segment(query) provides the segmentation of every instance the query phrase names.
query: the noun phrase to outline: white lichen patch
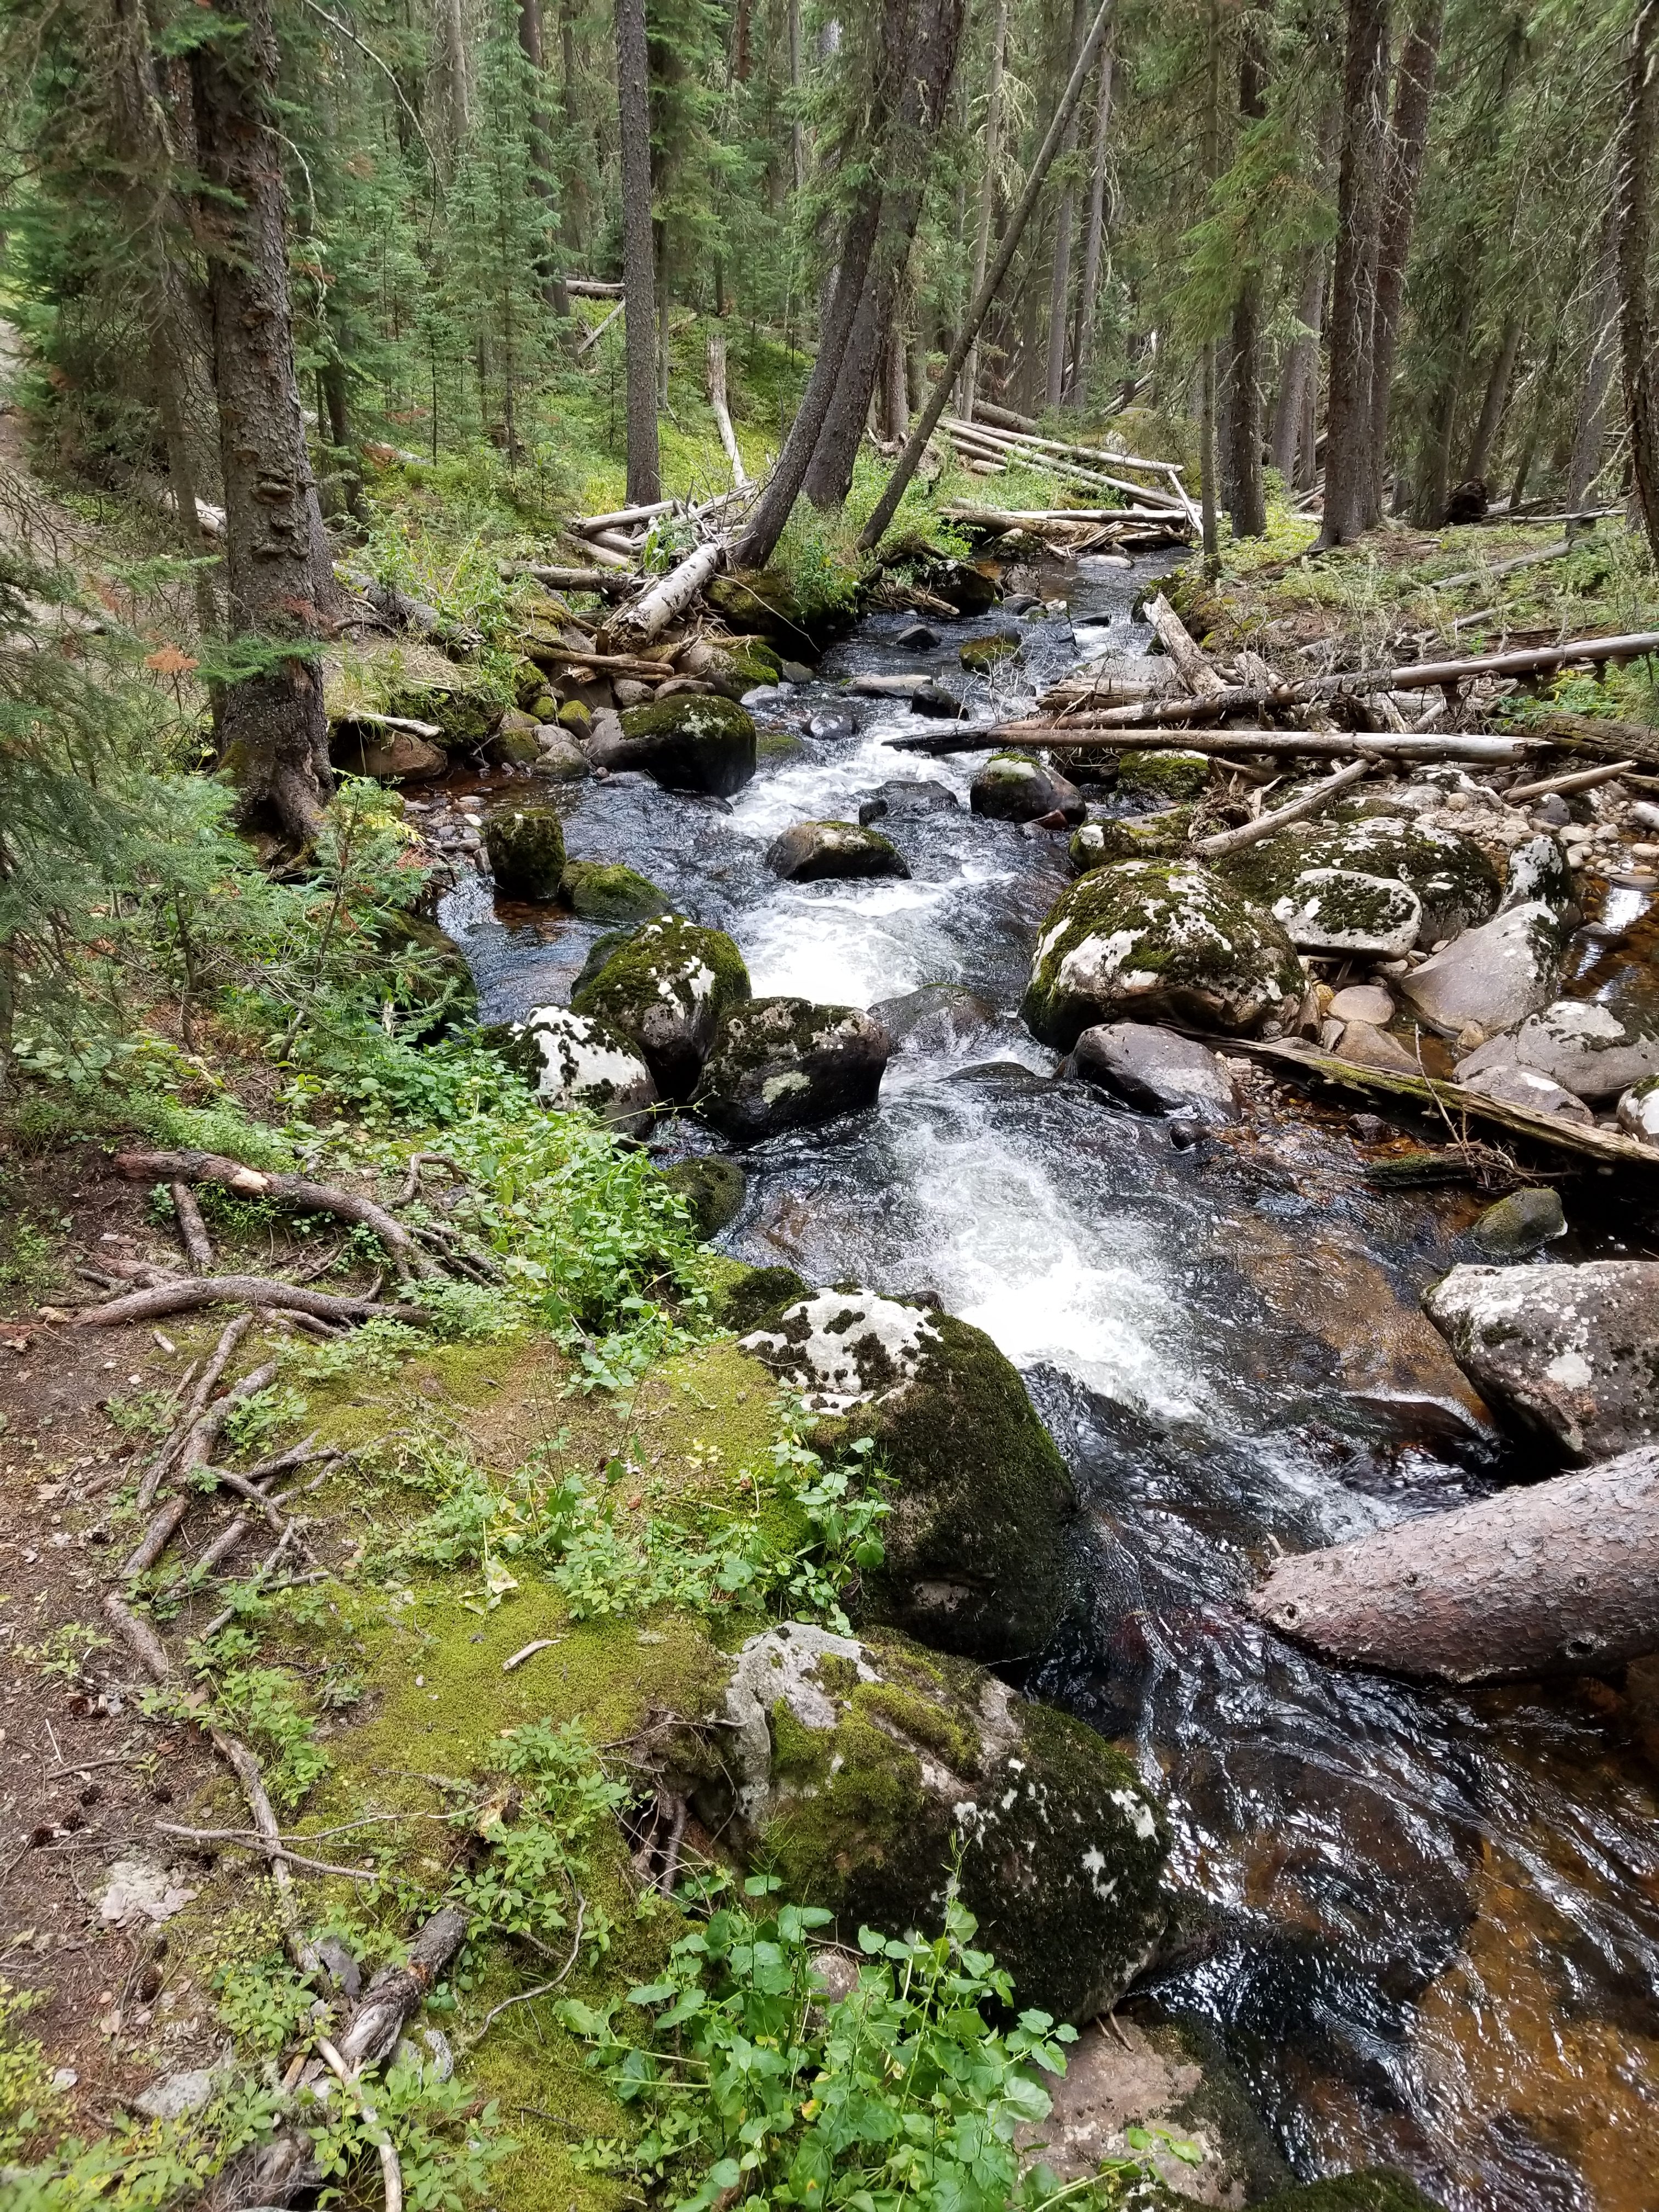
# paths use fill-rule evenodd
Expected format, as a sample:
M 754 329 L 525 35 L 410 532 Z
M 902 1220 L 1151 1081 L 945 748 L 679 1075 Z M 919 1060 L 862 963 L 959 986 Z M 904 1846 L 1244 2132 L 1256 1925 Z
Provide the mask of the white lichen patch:
M 815 1412 L 840 1415 L 857 1405 L 894 1396 L 912 1381 L 927 1349 L 940 1340 L 926 1310 L 860 1289 L 848 1292 L 823 1291 L 785 1310 L 779 1332 L 758 1331 L 742 1340 L 742 1348 L 760 1357 Z
M 529 1036 L 541 1059 L 535 1085 L 541 1103 L 555 1111 L 586 1108 L 614 1122 L 631 1122 L 656 1103 L 656 1089 L 646 1063 L 621 1037 L 600 1023 L 561 1006 L 549 1006 L 531 1010 L 513 1033 Z

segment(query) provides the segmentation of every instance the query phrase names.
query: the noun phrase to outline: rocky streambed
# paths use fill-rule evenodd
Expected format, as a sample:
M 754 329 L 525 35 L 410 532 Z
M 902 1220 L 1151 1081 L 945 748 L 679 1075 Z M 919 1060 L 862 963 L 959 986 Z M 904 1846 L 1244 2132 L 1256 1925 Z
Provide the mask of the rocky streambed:
M 1655 1826 L 1655 1719 L 1635 1680 L 1575 1688 L 1446 1692 L 1326 1667 L 1255 1624 L 1240 1602 L 1276 1552 L 1305 1550 L 1485 1494 L 1558 1462 L 1495 1417 L 1424 1313 L 1422 1293 L 1451 1267 L 1492 1256 L 1471 1235 L 1490 1193 L 1408 1179 L 1414 1146 L 1363 1102 L 1356 1112 L 1293 1099 L 1243 1054 L 1148 1063 L 1146 1017 L 1257 1033 L 1298 1030 L 1363 1059 L 1404 1053 L 1399 1014 L 1432 998 L 1444 1065 L 1554 1110 L 1631 1126 L 1652 979 L 1642 933 L 1650 891 L 1638 880 L 1613 886 L 1594 920 L 1567 852 L 1455 770 L 1395 786 L 1383 805 L 1358 799 L 1276 853 L 1243 854 L 1201 913 L 1176 859 L 1194 771 L 1167 760 L 1080 793 L 981 755 L 918 763 L 888 740 L 924 726 L 909 697 L 918 678 L 984 720 L 1100 652 L 1138 653 L 1137 577 L 1107 568 L 1053 579 L 1060 597 L 1013 616 L 873 617 L 827 655 L 811 680 L 751 692 L 756 772 L 696 771 L 701 793 L 664 788 L 642 757 L 558 787 L 559 860 L 532 899 L 499 904 L 487 874 L 463 873 L 441 915 L 477 977 L 486 1020 L 544 1012 L 532 1060 L 564 1093 L 642 1115 L 653 1100 L 714 1099 L 702 1118 L 637 1126 L 699 1197 L 731 1254 L 762 1268 L 790 1270 L 801 1286 L 856 1283 L 985 1333 L 1023 1375 L 1079 1507 L 1054 1552 L 993 1490 L 994 1468 L 933 1501 L 957 1557 L 978 1538 L 1023 1595 L 1000 1613 L 929 1569 L 925 1529 L 902 1603 L 889 1610 L 1128 1750 L 1166 1820 L 1176 1908 L 1127 2003 L 1140 2063 L 1163 2022 L 1186 2023 L 1279 2151 L 1306 2173 L 1378 2162 L 1408 2170 L 1457 2212 L 1544 2206 L 1640 2212 L 1659 2156 L 1659 1829 Z M 1636 1218 L 1592 1170 L 1566 1186 L 1570 1224 L 1540 1263 L 1647 1256 Z M 546 783 L 502 776 L 433 807 L 464 850 L 477 838 L 454 817 L 539 805 Z M 756 1316 L 790 1372 L 789 1277 Z M 1334 989 L 1310 995 L 1296 947 L 1324 951 Z M 1513 957 L 1468 959 L 1469 938 L 1514 935 Z M 1125 857 L 1146 872 L 1133 911 L 1121 912 Z M 1474 1002 L 1495 974 L 1530 1004 Z M 1580 863 L 1598 859 L 1598 820 L 1571 842 Z M 806 834 L 803 824 L 854 823 L 871 835 Z

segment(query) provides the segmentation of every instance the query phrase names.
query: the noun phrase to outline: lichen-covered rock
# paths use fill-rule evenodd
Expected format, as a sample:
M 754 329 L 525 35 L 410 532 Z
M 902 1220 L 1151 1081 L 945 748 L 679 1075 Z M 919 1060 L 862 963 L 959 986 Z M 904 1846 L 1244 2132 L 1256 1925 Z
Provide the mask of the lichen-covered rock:
M 650 881 L 623 864 L 579 860 L 568 862 L 560 878 L 559 893 L 562 901 L 583 920 L 623 924 L 644 921 L 669 911 L 669 902 Z
M 865 825 L 889 817 L 922 817 L 934 812 L 959 811 L 960 802 L 948 786 L 927 779 L 897 780 L 884 783 L 859 806 L 859 821 Z
M 1487 1034 L 1514 1026 L 1553 999 L 1559 975 L 1563 939 L 1558 917 L 1549 906 L 1535 902 L 1510 908 L 1482 925 L 1467 931 L 1403 979 L 1400 988 L 1413 1009 L 1431 1028 L 1455 1037 L 1472 1027 Z
M 1583 1127 L 1592 1126 L 1595 1118 L 1588 1104 L 1538 1069 L 1504 1062 L 1472 1075 L 1458 1075 L 1462 1086 L 1478 1095 Z
M 486 1038 L 532 1084 L 542 1103 L 555 1111 L 584 1108 L 618 1127 L 631 1128 L 644 1121 L 657 1102 L 657 1090 L 647 1066 L 630 1042 L 604 1024 L 556 1005 L 531 1009 L 521 1020 L 485 1032 Z
M 1334 868 L 1397 882 L 1416 895 L 1422 912 L 1418 941 L 1429 946 L 1487 921 L 1498 908 L 1500 887 L 1497 871 L 1483 849 L 1468 836 L 1399 814 L 1380 814 L 1332 823 L 1319 821 L 1299 823 L 1218 863 L 1218 872 L 1255 902 L 1272 908 L 1279 898 L 1294 895 L 1295 880 L 1308 868 Z
M 1142 1111 L 1160 1114 L 1186 1113 L 1208 1121 L 1230 1122 L 1237 1119 L 1238 1109 L 1233 1083 L 1217 1055 L 1203 1044 L 1154 1025 L 1134 1022 L 1097 1025 L 1085 1030 L 1078 1039 L 1073 1060 L 1077 1074 Z
M 1421 921 L 1421 906 L 1416 894 L 1403 883 L 1344 868 L 1310 866 L 1297 872 L 1287 893 L 1274 900 L 1272 911 L 1294 945 L 1304 950 L 1346 951 L 1370 957 L 1397 957 L 1417 944 Z
M 1571 1265 L 1457 1266 L 1427 1294 L 1425 1310 L 1484 1396 L 1553 1439 L 1565 1456 L 1576 1464 L 1614 1456 L 1659 1439 L 1659 1261 L 1606 1261 Z
M 515 708 L 506 709 L 494 734 L 485 742 L 485 757 L 493 765 L 515 767 L 533 765 L 539 755 L 538 726 L 532 716 Z
M 1070 822 L 1080 822 L 1087 810 L 1081 794 L 1066 777 L 1026 752 L 996 753 L 975 777 L 970 788 L 970 805 L 975 813 L 995 819 L 1015 822 L 1032 821 L 1058 811 Z
M 960 665 L 969 673 L 984 674 L 1005 661 L 1020 659 L 1024 653 L 1020 633 L 1010 629 L 964 641 L 957 650 Z
M 681 695 L 627 708 L 621 716 L 623 743 L 605 759 L 608 768 L 642 769 L 665 787 L 730 797 L 754 777 L 757 761 L 757 734 L 751 716 L 737 702 L 714 694 Z
M 660 1170 L 663 1179 L 687 1202 L 699 1236 L 706 1241 L 718 1235 L 741 1211 L 746 1194 L 748 1178 L 739 1163 L 718 1156 L 705 1156 L 678 1163 Z
M 1073 874 L 1080 876 L 1093 869 L 1133 859 L 1172 860 L 1183 856 L 1188 846 L 1194 811 L 1192 806 L 1178 806 L 1138 817 L 1085 822 L 1072 836 L 1068 854 Z
M 1305 976 L 1290 941 L 1272 917 L 1254 908 L 1197 862 L 1124 862 L 1088 872 L 1063 894 L 1043 926 L 1022 1012 L 1039 1040 L 1069 1051 L 1085 1028 L 1123 1018 L 1182 1023 L 1231 1034 L 1250 1034 L 1270 1018 L 1287 1018 L 1303 995 Z
M 750 1000 L 727 1016 L 705 1064 L 695 1102 L 699 1115 L 734 1142 L 748 1146 L 791 1128 L 813 1125 L 874 1104 L 890 1048 L 885 1030 L 860 1008 L 819 1006 L 804 999 L 786 996 Z
M 1504 908 L 1533 902 L 1543 902 L 1561 914 L 1569 908 L 1576 908 L 1577 895 L 1570 861 L 1558 838 L 1542 831 L 1516 847 L 1510 854 L 1501 904 Z
M 550 806 L 532 805 L 516 808 L 498 808 L 485 817 L 482 836 L 498 891 L 507 897 L 540 902 L 556 897 L 566 863 L 562 825 L 559 815 Z
M 1659 1075 L 1633 1085 L 1618 1102 L 1617 1120 L 1620 1131 L 1638 1141 L 1659 1147 Z
M 1646 1078 L 1659 1075 L 1659 1036 L 1644 1033 L 1620 1019 L 1609 1008 L 1587 1000 L 1559 1000 L 1524 1020 L 1513 1030 L 1494 1036 L 1457 1063 L 1457 1080 L 1467 1083 L 1499 1067 L 1514 1066 L 1536 1071 L 1580 1098 L 1594 1103 L 1610 1100 Z
M 767 866 L 783 879 L 803 882 L 836 878 L 855 879 L 880 877 L 908 877 L 910 872 L 900 852 L 884 835 L 866 826 L 837 820 L 817 820 L 793 824 L 775 840 L 765 854 Z
M 743 1343 L 826 1418 L 818 1433 L 827 1443 L 872 1436 L 896 1488 L 883 1532 L 887 1559 L 866 1582 L 870 1609 L 932 1644 L 993 1661 L 1040 1649 L 1057 1627 L 1070 1591 L 1066 1528 L 1077 1506 L 1066 1468 L 1034 1410 L 1018 1372 L 983 1331 L 913 1302 L 851 1286 L 791 1300 Z
M 754 637 L 696 640 L 677 656 L 677 665 L 690 677 L 704 680 L 725 697 L 738 701 L 751 689 L 778 684 L 781 675 L 781 661 L 770 647 Z
M 854 1942 L 861 1924 L 895 1931 L 935 1927 L 952 1888 L 979 1921 L 978 1938 L 1013 1977 L 1018 2002 L 1069 2021 L 1085 2021 L 1114 2002 L 1162 1936 L 1169 1909 L 1160 1879 L 1169 1845 L 1163 1814 L 1131 1762 L 1080 1722 L 1026 1701 L 980 1668 L 933 1655 L 892 1634 L 852 1638 L 793 1622 L 750 1639 L 738 1654 L 725 1697 L 722 1775 L 696 1790 L 697 1811 L 719 1832 L 735 1832 L 747 1858 L 781 1873 L 786 1893 L 834 1911 L 842 1940 Z
M 671 915 L 646 923 L 616 947 L 592 980 L 580 983 L 571 1000 L 574 1010 L 602 1019 L 639 1048 L 663 1097 L 679 1103 L 690 1099 L 724 1016 L 751 997 L 748 973 L 736 945 L 726 934 Z
M 1119 781 L 1123 790 L 1158 799 L 1167 805 L 1194 800 L 1208 783 L 1212 764 L 1208 756 L 1185 750 L 1128 750 L 1121 756 Z

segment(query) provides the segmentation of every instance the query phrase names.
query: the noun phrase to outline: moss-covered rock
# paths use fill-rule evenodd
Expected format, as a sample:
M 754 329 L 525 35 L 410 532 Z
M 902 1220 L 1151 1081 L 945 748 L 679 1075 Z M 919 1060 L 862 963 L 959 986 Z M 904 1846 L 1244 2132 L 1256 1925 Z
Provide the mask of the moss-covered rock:
M 1418 897 L 1422 910 L 1419 938 L 1428 945 L 1486 921 L 1498 908 L 1500 888 L 1497 871 L 1479 845 L 1453 831 L 1398 815 L 1385 814 L 1332 823 L 1315 822 L 1293 824 L 1258 845 L 1219 861 L 1217 872 L 1255 903 L 1271 908 L 1279 898 L 1294 896 L 1296 878 L 1308 869 L 1338 869 L 1401 883 Z
M 1296 946 L 1310 951 L 1350 952 L 1374 957 L 1399 957 L 1416 945 L 1420 933 L 1422 908 L 1417 896 L 1404 882 L 1346 868 L 1309 866 L 1297 872 L 1286 893 L 1273 901 L 1271 911 Z
M 562 825 L 559 816 L 550 805 L 496 809 L 485 817 L 482 836 L 498 891 L 505 896 L 533 901 L 548 901 L 556 896 L 566 863 Z
M 1208 757 L 1200 753 L 1174 750 L 1127 750 L 1121 756 L 1119 784 L 1125 791 L 1168 805 L 1194 801 L 1206 787 L 1213 765 Z
M 825 599 L 810 605 L 801 598 L 789 575 L 781 568 L 731 570 L 714 578 L 705 588 L 704 597 L 741 632 L 758 633 L 779 655 L 799 655 L 805 647 L 817 652 L 851 624 L 853 605 Z
M 690 1097 L 724 1016 L 751 998 L 749 975 L 734 942 L 723 933 L 699 927 L 679 916 L 669 915 L 646 923 L 614 950 L 597 975 L 573 994 L 573 1007 L 603 1020 L 640 1048 L 663 1097 L 681 1103 Z
M 619 924 L 640 921 L 669 912 L 669 902 L 650 881 L 623 864 L 580 860 L 567 862 L 559 881 L 559 898 L 583 920 Z
M 647 1066 L 631 1043 L 604 1024 L 559 1006 L 531 1009 L 520 1021 L 487 1030 L 483 1036 L 533 1085 L 542 1103 L 554 1111 L 582 1108 L 621 1127 L 632 1128 L 644 1121 L 657 1102 L 657 1091 Z
M 447 750 L 453 751 L 479 747 L 497 729 L 504 712 L 504 702 L 484 679 L 456 668 L 444 677 L 434 674 L 392 687 L 387 697 L 387 713 L 437 723 Z
M 569 784 L 586 781 L 592 774 L 592 765 L 575 739 L 569 738 L 556 722 L 540 726 L 538 754 L 531 771 L 537 777 L 556 784 Z
M 793 996 L 754 1000 L 728 1014 L 706 1063 L 694 1103 L 700 1116 L 737 1144 L 755 1144 L 790 1128 L 813 1125 L 874 1104 L 891 1046 L 885 1030 L 860 1008 L 821 1006 Z
M 1085 1028 L 1123 1018 L 1167 1021 L 1232 1034 L 1251 1034 L 1270 1018 L 1287 1018 L 1303 995 L 1304 975 L 1287 936 L 1272 917 L 1252 907 L 1196 862 L 1128 861 L 1089 872 L 1063 894 L 1048 917 L 1039 939 L 1023 1012 L 1035 1036 L 1060 1049 L 1070 1050 Z
M 714 694 L 682 694 L 625 709 L 621 717 L 624 744 L 613 766 L 643 770 L 665 787 L 729 797 L 754 776 L 757 763 L 757 733 L 752 719 L 738 703 Z
M 1059 1624 L 1071 1586 L 1066 1528 L 1077 1507 L 1068 1471 L 1032 1407 L 1018 1373 L 985 1333 L 952 1316 L 853 1286 L 792 1298 L 743 1343 L 823 1416 L 826 1443 L 871 1437 L 896 1486 L 884 1534 L 887 1559 L 867 1582 L 867 1601 L 876 1617 L 895 1622 L 933 1644 L 993 1661 L 1040 1649 Z
M 970 805 L 974 812 L 996 819 L 1019 822 L 1036 820 L 1057 811 L 1070 822 L 1080 822 L 1086 810 L 1083 797 L 1067 778 L 1027 751 L 1008 751 L 994 754 L 974 778 L 970 789 Z
M 663 1177 L 688 1204 L 700 1237 L 710 1240 L 730 1224 L 742 1208 L 746 1194 L 747 1176 L 739 1163 L 715 1155 L 679 1162 L 661 1170 Z
M 1009 629 L 964 641 L 957 650 L 960 665 L 969 673 L 984 674 L 1006 661 L 1020 659 L 1023 656 L 1023 643 L 1018 631 Z
M 533 716 L 515 708 L 506 709 L 495 733 L 485 742 L 485 757 L 494 766 L 533 766 L 538 756 L 538 725 Z
M 1139 817 L 1086 822 L 1073 833 L 1068 849 L 1073 875 L 1131 859 L 1177 859 L 1187 850 L 1194 811 L 1190 806 L 1180 806 Z
M 927 1653 L 896 1634 L 856 1639 L 789 1623 L 744 1645 L 725 1696 L 721 1778 L 697 1789 L 697 1809 L 718 1832 L 735 1832 L 747 1857 L 781 1874 L 786 1894 L 827 1905 L 846 1942 L 864 1924 L 890 1930 L 935 1927 L 952 1883 L 980 1924 L 979 1937 L 1014 1978 L 1017 2002 L 1073 2021 L 1091 2017 L 1114 2002 L 1158 1939 L 1167 1915 L 1160 1879 L 1168 1846 L 1164 1817 L 1130 1762 L 1080 1723 L 1024 1700 L 979 1668 Z
M 908 877 L 908 867 L 891 840 L 873 829 L 844 821 L 822 820 L 793 824 L 774 841 L 765 855 L 768 866 L 783 879 L 803 882 L 836 878 L 856 879 L 885 876 Z
M 559 725 L 573 737 L 580 739 L 588 734 L 592 726 L 592 712 L 585 702 L 572 699 L 556 707 L 556 718 Z
M 1257 2204 L 1256 2212 L 1443 2212 L 1437 2202 L 1425 2196 L 1408 2177 L 1392 2169 L 1377 2167 L 1331 2176 L 1278 2192 Z
M 399 957 L 401 994 L 404 1006 L 418 1010 L 422 1018 L 415 1041 L 428 1039 L 457 1023 L 475 1018 L 477 1006 L 477 987 L 465 957 L 453 939 L 432 920 L 406 911 L 384 912 L 374 927 L 374 941 L 382 951 Z

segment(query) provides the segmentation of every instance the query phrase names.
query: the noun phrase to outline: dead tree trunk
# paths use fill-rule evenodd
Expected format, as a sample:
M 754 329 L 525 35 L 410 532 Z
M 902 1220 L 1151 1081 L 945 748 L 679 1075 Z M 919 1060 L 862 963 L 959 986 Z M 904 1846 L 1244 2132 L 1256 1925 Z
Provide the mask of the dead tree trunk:
M 657 409 L 658 373 L 647 29 L 644 0 L 616 0 L 617 58 L 623 221 L 623 270 L 626 336 L 627 415 L 627 497 L 629 505 L 652 505 L 660 497 Z
M 1073 365 L 1065 398 L 1067 407 L 1080 410 L 1088 404 L 1088 386 L 1104 257 L 1115 50 L 1115 40 L 1109 30 L 1101 51 L 1092 155 L 1090 203 L 1085 232 L 1084 263 L 1076 312 Z
M 1651 363 L 1652 332 L 1648 269 L 1656 128 L 1659 126 L 1659 99 L 1655 87 L 1656 43 L 1659 39 L 1659 0 L 1642 0 L 1633 30 L 1619 162 L 1619 260 L 1624 385 L 1631 432 L 1635 489 L 1650 550 L 1659 561 L 1659 434 Z
M 1601 468 L 1605 444 L 1607 404 L 1616 353 L 1618 307 L 1617 209 L 1613 208 L 1606 222 L 1590 301 L 1589 345 L 1577 395 L 1573 441 L 1567 471 L 1565 504 L 1569 513 L 1581 507 Z
M 1346 1544 L 1280 1561 L 1248 1602 L 1257 1618 L 1328 1660 L 1423 1679 L 1460 1684 L 1601 1669 L 1659 1650 L 1659 1449 L 1650 1445 L 1593 1467 L 1445 1513 L 1413 1520 Z
M 1046 405 L 1050 410 L 1059 408 L 1065 387 L 1066 347 L 1070 290 L 1072 249 L 1075 206 L 1075 180 L 1070 169 L 1079 136 L 1079 109 L 1074 106 L 1059 153 L 1063 173 L 1058 204 L 1051 274 L 1048 350 L 1046 361 Z M 1067 56 L 1073 67 L 1088 23 L 1083 0 L 1073 0 Z
M 1381 519 L 1394 367 L 1407 262 L 1426 145 L 1445 0 L 1417 0 L 1400 59 L 1386 153 L 1384 197 L 1374 311 L 1370 441 L 1370 523 Z
M 1309 247 L 1297 316 L 1304 329 L 1287 349 L 1274 410 L 1270 441 L 1270 459 L 1286 488 L 1299 487 L 1298 466 L 1305 399 L 1316 381 L 1324 298 L 1328 284 L 1329 256 L 1325 245 Z
M 242 20 L 204 40 L 191 53 L 191 82 L 203 193 L 198 216 L 207 268 L 220 432 L 229 630 L 255 649 L 259 667 L 224 687 L 221 739 L 251 818 L 266 818 L 296 842 L 314 837 L 333 786 L 316 648 L 335 590 L 307 452 L 294 361 L 288 283 L 286 211 L 280 140 L 272 113 L 278 61 L 270 0 L 249 0 Z
M 1010 0 L 998 0 L 990 60 L 984 155 L 974 267 L 973 290 L 975 294 L 983 282 L 989 252 L 990 233 L 995 208 L 1003 105 L 1004 64 Z M 966 360 L 958 391 L 957 409 L 963 420 L 971 422 L 976 391 L 979 353 L 976 339 Z
M 1512 313 L 1506 318 L 1498 348 L 1490 372 L 1480 413 L 1468 452 L 1464 473 L 1466 480 L 1485 480 L 1508 397 L 1522 332 L 1519 317 Z
M 1330 378 L 1326 454 L 1326 489 L 1322 544 L 1352 543 L 1371 523 L 1371 447 L 1376 294 L 1382 211 L 1383 97 L 1389 43 L 1389 0 L 1348 0 L 1343 84 L 1343 137 L 1339 178 L 1337 247 L 1330 345 Z

